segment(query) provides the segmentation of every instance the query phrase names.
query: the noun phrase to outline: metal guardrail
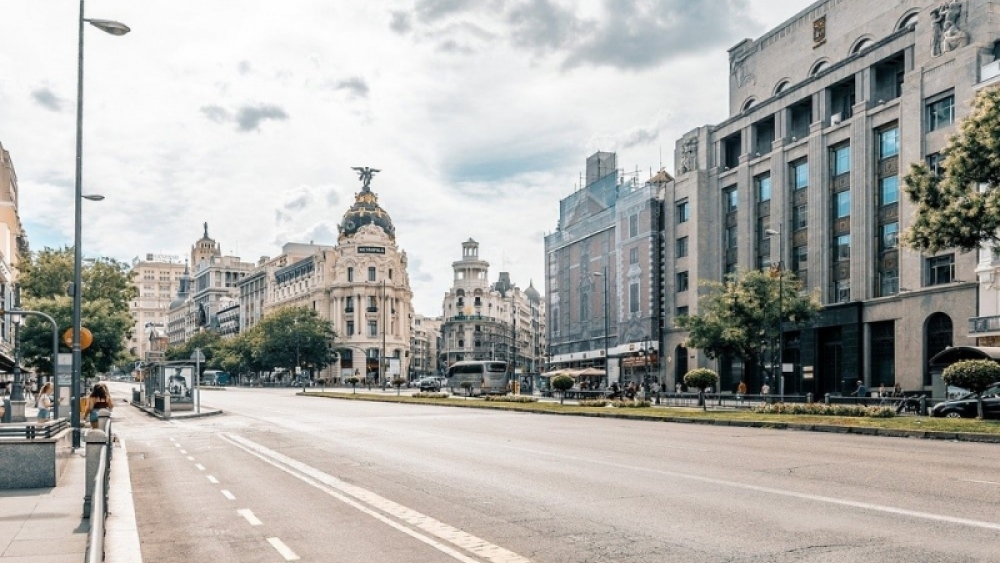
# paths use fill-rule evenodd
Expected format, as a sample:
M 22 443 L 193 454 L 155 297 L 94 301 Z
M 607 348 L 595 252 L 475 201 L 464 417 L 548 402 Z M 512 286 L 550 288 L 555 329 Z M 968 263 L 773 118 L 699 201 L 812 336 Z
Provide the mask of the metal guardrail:
M 4 424 L 0 426 L 0 440 L 43 439 L 49 439 L 54 437 L 63 430 L 70 427 L 69 419 L 62 418 L 43 423 Z

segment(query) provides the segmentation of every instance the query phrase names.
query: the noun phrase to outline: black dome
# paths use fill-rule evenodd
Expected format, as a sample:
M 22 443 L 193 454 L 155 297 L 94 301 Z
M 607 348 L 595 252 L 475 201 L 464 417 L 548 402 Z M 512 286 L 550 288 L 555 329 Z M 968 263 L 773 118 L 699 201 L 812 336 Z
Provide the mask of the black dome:
M 373 224 L 381 228 L 389 237 L 394 239 L 394 228 L 390 217 L 378 204 L 376 195 L 367 187 L 357 194 L 355 203 L 345 214 L 339 227 L 341 236 L 352 237 L 363 225 Z

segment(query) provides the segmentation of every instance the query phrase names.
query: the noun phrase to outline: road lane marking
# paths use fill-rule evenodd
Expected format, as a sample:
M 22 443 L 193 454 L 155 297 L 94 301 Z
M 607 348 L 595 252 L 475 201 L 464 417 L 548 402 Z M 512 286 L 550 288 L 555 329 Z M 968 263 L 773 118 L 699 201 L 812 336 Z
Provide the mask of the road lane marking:
M 215 484 L 219 484 L 219 483 L 218 479 L 211 475 L 208 475 L 207 478 L 210 483 Z
M 960 480 L 962 481 L 970 483 L 980 484 L 991 485 L 1000 486 L 1000 482 L 983 481 L 977 480 L 971 480 L 964 479 Z
M 292 550 L 277 537 L 266 538 L 267 540 L 282 557 L 287 561 L 295 561 L 300 559 Z
M 181 444 L 175 442 L 174 445 L 176 447 L 180 448 L 181 446 Z
M 260 526 L 263 524 L 254 514 L 250 509 L 240 509 L 236 511 L 242 516 L 249 522 L 251 526 Z
M 169 439 L 171 442 L 175 442 L 176 441 L 175 438 L 171 437 Z
M 220 437 L 237 447 L 366 514 L 464 563 L 481 563 L 443 543 L 395 521 L 390 516 L 407 523 L 443 541 L 472 553 L 481 558 L 494 563 L 532 563 L 529 559 L 491 543 L 357 486 L 349 484 L 317 469 L 242 437 L 231 434 L 221 434 Z
M 231 501 L 235 501 L 237 499 L 236 498 L 230 491 L 226 490 L 220 490 L 221 494 L 226 498 Z
M 205 469 L 205 467 L 201 464 L 195 464 L 195 467 L 200 471 L 204 471 Z
M 187 451 L 185 449 L 181 449 L 180 448 L 179 453 L 183 454 L 187 454 Z
M 192 456 L 187 456 L 187 458 L 189 461 L 193 461 L 196 459 Z

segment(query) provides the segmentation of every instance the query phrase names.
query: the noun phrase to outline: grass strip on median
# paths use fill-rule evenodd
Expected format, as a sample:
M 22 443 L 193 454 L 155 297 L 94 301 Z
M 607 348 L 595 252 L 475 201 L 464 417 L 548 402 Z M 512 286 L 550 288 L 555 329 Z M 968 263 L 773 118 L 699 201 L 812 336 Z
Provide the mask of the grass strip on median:
M 747 411 L 717 410 L 704 411 L 700 408 L 662 407 L 631 409 L 604 407 L 590 407 L 552 402 L 515 403 L 489 402 L 478 399 L 453 396 L 448 398 L 417 398 L 405 396 L 361 394 L 330 392 L 308 392 L 305 396 L 361 401 L 431 405 L 549 414 L 555 414 L 654 421 L 779 428 L 892 436 L 907 436 L 944 439 L 972 439 L 981 436 L 984 441 L 1000 441 L 1000 422 L 990 421 L 922 417 L 870 418 L 752 413 Z

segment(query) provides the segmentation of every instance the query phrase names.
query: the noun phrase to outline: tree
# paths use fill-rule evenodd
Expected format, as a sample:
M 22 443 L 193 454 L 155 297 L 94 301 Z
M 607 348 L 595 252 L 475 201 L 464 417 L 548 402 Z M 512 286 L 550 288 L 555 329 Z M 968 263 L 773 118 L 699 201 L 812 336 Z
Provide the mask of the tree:
M 982 393 L 994 383 L 1000 381 L 1000 364 L 990 360 L 968 360 L 957 362 L 947 367 L 942 374 L 942 379 L 946 384 L 965 388 L 977 394 L 978 419 L 984 418 Z
M 296 367 L 309 366 L 318 371 L 334 362 L 334 355 L 331 348 L 335 335 L 328 321 L 321 318 L 316 311 L 305 307 L 286 307 L 278 310 L 264 317 L 257 325 L 261 338 L 259 344 L 260 361 L 262 365 L 271 368 L 283 368 L 293 373 Z
M 971 252 L 985 243 L 997 247 L 1000 241 L 1000 160 L 996 157 L 1000 151 L 1000 88 L 992 87 L 980 91 L 973 101 L 970 115 L 962 122 L 959 132 L 942 152 L 943 172 L 931 170 L 923 163 L 912 164 L 909 172 L 904 178 L 905 192 L 917 208 L 914 221 L 902 236 L 902 243 L 918 251 L 936 252 L 949 247 Z
M 716 385 L 719 379 L 718 374 L 712 370 L 705 368 L 697 368 L 684 375 L 684 383 L 689 387 L 696 387 L 699 391 L 699 405 L 703 406 L 703 410 L 707 410 L 707 405 L 704 395 L 706 389 Z
M 360 378 L 352 375 L 347 380 L 348 383 L 352 385 L 353 390 L 353 394 L 356 394 L 356 389 L 357 385 L 360 381 Z
M 804 296 L 800 294 L 800 285 L 794 274 L 788 270 L 777 271 L 748 270 L 739 272 L 722 283 L 702 280 L 701 285 L 705 290 L 699 300 L 699 315 L 683 316 L 677 319 L 678 326 L 690 332 L 684 346 L 701 350 L 711 359 L 728 356 L 741 358 L 747 366 L 762 366 L 765 345 L 774 346 L 778 338 L 779 311 L 783 328 L 804 324 L 815 318 L 821 308 L 817 295 Z
M 391 382 L 394 387 L 396 387 L 397 391 L 397 396 L 401 395 L 400 394 L 401 387 L 405 382 L 406 384 L 406 380 L 400 377 L 396 377 Z
M 203 330 L 194 334 L 187 340 L 183 343 L 175 346 L 169 346 L 164 355 L 168 361 L 187 361 L 191 359 L 195 349 L 200 349 L 205 357 L 205 361 L 202 365 L 202 369 L 220 369 L 213 360 L 215 360 L 217 353 L 221 348 L 222 340 L 219 334 L 210 330 Z
M 556 389 L 561 392 L 560 403 L 562 405 L 565 397 L 565 392 L 572 388 L 574 386 L 575 382 L 573 378 L 563 373 L 552 378 L 551 385 Z
M 107 370 L 126 361 L 125 343 L 130 336 L 134 322 L 129 312 L 129 304 L 138 293 L 132 282 L 134 275 L 127 266 L 113 259 L 101 258 L 85 263 L 81 273 L 83 287 L 81 298 L 81 324 L 93 334 L 93 344 L 82 352 L 81 374 L 86 378 Z M 67 291 L 73 279 L 73 249 L 67 247 L 62 249 L 46 249 L 30 254 L 21 262 L 18 286 L 22 299 L 21 308 L 47 313 L 57 322 L 60 335 L 72 326 L 72 299 Z M 44 319 L 29 317 L 20 334 L 20 341 L 26 364 L 41 373 L 52 373 L 51 325 Z M 60 342 L 61 351 L 71 351 Z

